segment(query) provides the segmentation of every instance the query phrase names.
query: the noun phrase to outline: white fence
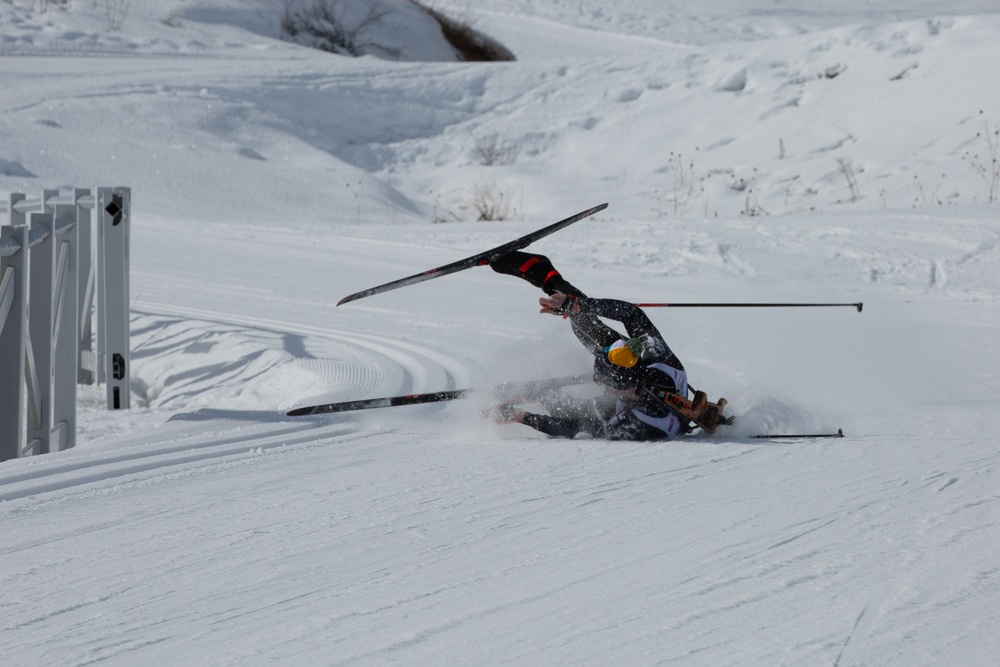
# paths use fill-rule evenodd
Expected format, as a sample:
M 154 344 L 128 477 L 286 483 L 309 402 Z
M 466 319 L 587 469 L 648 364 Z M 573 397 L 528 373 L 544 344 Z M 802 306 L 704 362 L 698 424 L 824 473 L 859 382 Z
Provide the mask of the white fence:
M 130 400 L 129 295 L 129 251 L 131 190 L 123 187 L 93 189 L 44 190 L 38 199 L 16 192 L 0 203 L 0 214 L 6 214 L 7 223 L 0 227 L 0 434 L 0 461 L 23 456 L 59 451 L 76 445 L 76 384 L 106 383 L 108 409 L 128 409 Z

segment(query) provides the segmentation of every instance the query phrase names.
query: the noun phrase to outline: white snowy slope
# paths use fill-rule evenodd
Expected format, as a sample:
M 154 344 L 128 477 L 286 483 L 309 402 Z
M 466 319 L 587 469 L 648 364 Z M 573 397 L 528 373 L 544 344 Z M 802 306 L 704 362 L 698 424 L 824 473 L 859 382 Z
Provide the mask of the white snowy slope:
M 1000 230 L 996 154 L 1000 146 L 1000 8 L 993 2 L 804 2 L 525 0 L 434 3 L 514 50 L 516 63 L 448 63 L 449 47 L 400 0 L 370 36 L 407 53 L 403 60 L 336 57 L 279 40 L 279 0 L 134 1 L 118 27 L 103 3 L 0 0 L 0 194 L 70 185 L 132 186 L 132 410 L 106 412 L 100 388 L 81 387 L 79 445 L 67 452 L 0 463 L 0 654 L 4 665 L 304 665 L 375 664 L 993 665 L 1000 648 L 1000 350 Z M 728 399 L 735 426 L 662 444 L 549 439 L 524 427 L 483 421 L 481 399 L 312 418 L 286 418 L 297 405 L 586 373 L 589 360 L 563 320 L 537 314 L 537 289 L 483 267 L 336 307 L 350 293 L 464 257 L 605 201 L 609 209 L 533 245 L 588 294 L 649 302 L 864 302 L 864 309 L 658 309 L 649 311 L 699 387 Z M 475 205 L 491 197 L 507 207 L 506 221 L 476 222 Z M 752 434 L 832 432 L 843 439 L 756 440 Z M 500 160 L 485 166 L 481 153 L 492 146 Z

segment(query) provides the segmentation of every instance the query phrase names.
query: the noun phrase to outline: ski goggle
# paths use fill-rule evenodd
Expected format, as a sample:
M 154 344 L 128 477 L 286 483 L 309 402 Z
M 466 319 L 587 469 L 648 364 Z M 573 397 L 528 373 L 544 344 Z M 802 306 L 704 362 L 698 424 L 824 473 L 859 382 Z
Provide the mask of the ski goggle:
M 641 353 L 641 342 L 636 337 L 627 341 L 620 340 L 613 344 L 607 347 L 604 351 L 608 359 L 611 363 L 624 368 L 632 368 L 637 364 Z

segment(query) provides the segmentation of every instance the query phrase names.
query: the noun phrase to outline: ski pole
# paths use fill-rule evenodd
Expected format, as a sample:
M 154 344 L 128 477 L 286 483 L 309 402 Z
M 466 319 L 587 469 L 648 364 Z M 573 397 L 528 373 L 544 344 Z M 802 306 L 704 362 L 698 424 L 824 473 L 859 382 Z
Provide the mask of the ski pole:
M 837 433 L 792 434 L 769 434 L 751 435 L 750 438 L 757 439 L 797 439 L 820 438 L 841 438 L 845 437 L 842 428 L 838 428 Z
M 749 308 L 778 307 L 854 307 L 858 313 L 862 311 L 863 303 L 859 302 L 855 303 L 640 303 L 634 304 L 639 307 L 648 308 L 656 307 L 729 308 L 744 307 Z

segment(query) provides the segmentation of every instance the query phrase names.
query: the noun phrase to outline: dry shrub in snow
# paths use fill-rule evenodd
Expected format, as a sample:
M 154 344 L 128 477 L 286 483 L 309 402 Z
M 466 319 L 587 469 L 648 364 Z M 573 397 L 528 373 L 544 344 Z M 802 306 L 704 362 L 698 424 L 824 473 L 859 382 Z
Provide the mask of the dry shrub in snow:
M 281 23 L 282 37 L 290 41 L 340 55 L 359 56 L 369 54 L 375 49 L 387 57 L 397 59 L 403 56 L 402 49 L 386 46 L 367 39 L 365 33 L 380 23 L 390 11 L 380 2 L 372 2 L 362 16 L 350 11 L 352 7 L 338 0 L 285 0 Z

